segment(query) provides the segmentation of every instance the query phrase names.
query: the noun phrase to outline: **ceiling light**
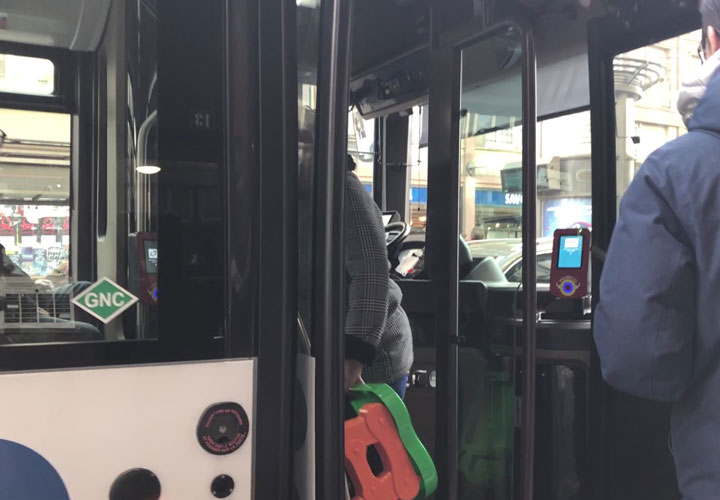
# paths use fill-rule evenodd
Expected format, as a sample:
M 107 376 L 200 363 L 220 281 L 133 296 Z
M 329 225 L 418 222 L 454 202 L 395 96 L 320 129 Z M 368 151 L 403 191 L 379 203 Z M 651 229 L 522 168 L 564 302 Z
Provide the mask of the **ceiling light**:
M 136 169 L 138 173 L 142 174 L 149 175 L 157 174 L 161 169 L 160 167 L 151 165 L 141 165 L 143 166 L 138 166 Z

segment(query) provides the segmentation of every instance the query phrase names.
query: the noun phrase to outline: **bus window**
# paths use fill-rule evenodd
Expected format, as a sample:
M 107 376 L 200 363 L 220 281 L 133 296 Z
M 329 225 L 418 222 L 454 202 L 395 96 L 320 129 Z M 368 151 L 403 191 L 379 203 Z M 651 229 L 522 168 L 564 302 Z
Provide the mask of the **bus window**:
M 549 262 L 552 251 L 552 237 L 556 229 L 592 228 L 592 197 L 590 111 L 583 111 L 540 121 L 537 126 L 538 179 L 537 260 L 537 283 L 550 283 Z M 519 283 L 522 279 L 522 248 L 519 240 L 509 239 L 505 248 L 513 248 L 505 256 L 499 240 L 487 240 L 471 241 L 469 245 L 474 258 L 495 257 L 501 269 L 509 281 Z M 486 234 L 494 234 L 493 227 L 487 224 Z M 504 192 L 505 198 L 512 200 L 515 195 Z
M 648 156 L 662 145 L 686 133 L 686 128 L 676 108 L 676 101 L 683 80 L 697 72 L 701 64 L 697 51 L 701 38 L 700 30 L 659 42 L 616 56 L 613 62 L 616 103 L 617 205 L 633 178 Z
M 577 228 L 591 228 L 592 220 L 592 184 L 590 111 L 584 111 L 541 121 L 537 125 L 539 225 L 537 235 L 549 243 L 556 229 Z
M 71 149 L 71 119 L 70 114 L 8 109 L 0 109 L 0 151 L 3 159 L 0 165 L 0 251 L 2 255 L 2 272 L 0 276 L 0 287 L 6 303 L 0 316 L 0 334 L 8 334 L 25 326 L 37 327 L 47 324 L 61 324 L 73 319 L 68 296 L 57 293 L 69 285 L 71 277 L 70 256 L 72 251 L 70 213 Z M 33 58 L 20 58 L 29 61 L 31 68 L 35 68 Z
M 523 191 L 522 172 L 523 148 L 521 74 L 519 39 L 512 30 L 502 36 L 470 46 L 463 51 L 459 160 L 460 180 L 459 202 L 460 208 L 459 232 L 468 245 L 473 262 L 478 262 L 486 258 L 498 259 L 515 254 L 522 255 L 522 225 Z
M 16 88 L 26 93 L 3 96 L 19 108 L 29 101 L 38 106 L 68 107 L 67 114 L 0 110 L 0 124 L 3 154 L 0 177 L 0 208 L 2 212 L 3 278 L 0 285 L 5 307 L 0 313 L 0 343 L 149 340 L 166 337 L 175 341 L 219 338 L 224 335 L 225 164 L 223 158 L 223 111 L 221 34 L 190 41 L 179 31 L 158 23 L 158 11 L 153 3 L 114 3 L 98 50 L 78 58 L 58 57 L 55 72 L 76 75 L 59 89 L 67 94 L 53 103 L 27 93 L 41 92 L 43 88 L 16 82 L 37 79 L 41 67 L 50 72 L 44 78 L 54 85 L 53 67 L 32 58 L 5 57 L 5 76 L 9 79 L 12 65 Z M 201 23 L 213 24 L 221 14 L 218 5 L 201 16 L 163 11 L 168 23 L 186 23 L 185 14 Z M 97 67 L 98 79 L 81 70 L 91 63 Z M 176 312 L 193 310 L 193 314 L 181 315 Z
M 0 54 L 0 92 L 17 93 L 36 95 L 52 95 L 55 91 L 55 68 L 53 62 L 47 59 L 7 54 Z
M 414 106 L 409 117 L 408 132 L 408 162 L 409 194 L 408 198 L 409 208 L 409 222 L 415 231 L 424 231 L 427 225 L 428 159 L 428 145 L 427 141 L 428 127 L 428 106 Z

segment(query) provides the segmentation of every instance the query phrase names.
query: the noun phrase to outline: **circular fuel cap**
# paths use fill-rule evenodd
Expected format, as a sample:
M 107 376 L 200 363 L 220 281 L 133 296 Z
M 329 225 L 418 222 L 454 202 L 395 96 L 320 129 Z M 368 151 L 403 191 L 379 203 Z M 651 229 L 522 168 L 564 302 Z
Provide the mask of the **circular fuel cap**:
M 243 408 L 237 403 L 220 403 L 212 406 L 205 411 L 200 420 L 197 430 L 198 441 L 203 449 L 209 453 L 216 455 L 227 455 L 239 449 L 244 443 L 247 437 L 249 429 L 249 424 L 247 415 Z

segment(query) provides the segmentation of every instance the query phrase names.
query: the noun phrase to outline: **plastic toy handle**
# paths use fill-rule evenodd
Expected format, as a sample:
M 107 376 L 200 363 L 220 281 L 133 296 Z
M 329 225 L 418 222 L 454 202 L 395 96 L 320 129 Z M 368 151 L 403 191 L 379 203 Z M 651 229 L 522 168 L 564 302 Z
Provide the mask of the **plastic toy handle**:
M 356 386 L 350 390 L 353 408 L 359 413 L 364 406 L 376 403 L 382 403 L 393 418 L 397 431 L 417 474 L 420 478 L 420 492 L 416 498 L 421 499 L 426 498 L 437 489 L 438 478 L 436 469 L 429 454 L 414 430 L 408 411 L 402 400 L 394 390 L 386 384 L 367 384 Z

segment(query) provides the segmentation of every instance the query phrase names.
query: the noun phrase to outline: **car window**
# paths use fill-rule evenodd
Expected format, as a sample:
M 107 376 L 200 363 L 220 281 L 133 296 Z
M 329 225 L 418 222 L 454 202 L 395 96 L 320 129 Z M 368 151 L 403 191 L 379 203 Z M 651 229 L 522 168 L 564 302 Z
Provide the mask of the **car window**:
M 537 256 L 537 283 L 549 283 L 551 274 L 551 254 L 542 254 Z
M 518 282 L 518 283 L 522 281 L 522 273 L 523 269 L 522 265 L 522 261 L 517 261 L 519 262 L 510 267 L 506 273 L 506 278 L 511 282 Z
M 537 283 L 549 283 L 551 274 L 551 254 L 542 254 L 537 256 Z M 522 260 L 520 260 L 509 268 L 506 273 L 506 278 L 511 282 L 521 283 L 522 279 L 522 273 L 523 271 Z

